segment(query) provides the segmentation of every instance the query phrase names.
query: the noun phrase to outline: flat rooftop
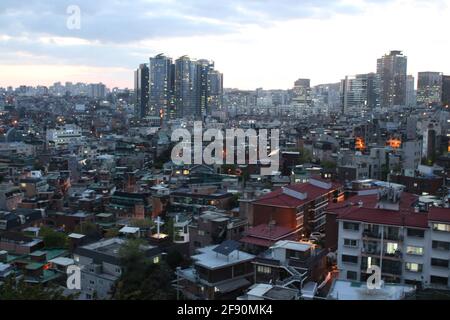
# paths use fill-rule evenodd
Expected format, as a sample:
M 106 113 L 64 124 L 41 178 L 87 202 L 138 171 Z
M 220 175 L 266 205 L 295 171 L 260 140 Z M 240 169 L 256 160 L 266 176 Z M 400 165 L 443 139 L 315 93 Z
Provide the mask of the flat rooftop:
M 198 249 L 199 254 L 192 256 L 192 259 L 194 259 L 196 265 L 199 265 L 209 269 L 216 269 L 225 267 L 253 260 L 256 256 L 237 250 L 233 251 L 230 255 L 226 256 L 215 252 L 212 250 L 218 246 L 216 245 Z
M 330 290 L 328 297 L 329 299 L 338 300 L 400 300 L 404 299 L 406 294 L 415 292 L 415 288 L 412 286 L 397 284 L 385 284 L 379 289 L 368 289 L 365 282 L 360 282 L 344 280 L 335 280 Z
M 282 240 L 277 242 L 270 248 L 284 248 L 289 250 L 300 251 L 307 251 L 311 249 L 314 245 L 310 243 L 286 240 Z

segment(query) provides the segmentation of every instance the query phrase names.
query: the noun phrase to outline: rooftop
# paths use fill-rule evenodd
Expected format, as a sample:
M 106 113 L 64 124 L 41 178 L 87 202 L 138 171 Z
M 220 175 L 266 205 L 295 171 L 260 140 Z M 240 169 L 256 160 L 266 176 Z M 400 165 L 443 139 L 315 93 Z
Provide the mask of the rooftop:
M 446 222 L 450 223 L 450 208 L 444 208 L 432 207 L 429 209 L 428 218 L 431 221 Z
M 314 245 L 310 243 L 306 242 L 301 242 L 285 240 L 281 240 L 283 241 L 278 241 L 272 248 L 272 249 L 277 248 L 282 248 L 295 251 L 307 251 L 311 249 Z
M 253 202 L 254 204 L 281 207 L 295 208 L 301 205 L 314 200 L 317 198 L 327 194 L 341 186 L 339 184 L 317 179 L 310 179 L 309 183 L 305 183 L 290 185 L 276 190 L 267 194 Z
M 404 299 L 406 294 L 410 294 L 415 292 L 415 288 L 413 286 L 396 284 L 386 284 L 382 285 L 381 289 L 374 289 L 372 290 L 368 289 L 366 283 L 362 282 L 356 282 L 344 280 L 335 280 L 328 296 L 329 299 L 338 300 L 399 300 Z
M 237 250 L 233 251 L 230 255 L 226 256 L 212 251 L 219 245 L 215 245 L 198 249 L 199 254 L 192 256 L 192 259 L 194 259 L 196 265 L 199 265 L 209 269 L 216 269 L 225 267 L 244 262 L 253 260 L 256 256 Z

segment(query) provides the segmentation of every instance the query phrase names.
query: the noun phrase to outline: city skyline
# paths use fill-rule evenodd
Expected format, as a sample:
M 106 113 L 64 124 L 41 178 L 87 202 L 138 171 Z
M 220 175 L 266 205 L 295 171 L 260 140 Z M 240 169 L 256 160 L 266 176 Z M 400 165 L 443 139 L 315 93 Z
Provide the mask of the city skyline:
M 392 50 L 402 50 L 408 57 L 408 73 L 417 77 L 417 72 L 430 71 L 449 73 L 450 63 L 445 57 L 448 45 L 437 30 L 443 30 L 450 10 L 444 1 L 384 1 L 380 3 L 361 1 L 301 1 L 286 1 L 279 3 L 230 1 L 224 4 L 206 4 L 197 2 L 178 2 L 140 1 L 131 7 L 125 4 L 111 4 L 101 1 L 94 4 L 81 1 L 76 2 L 81 11 L 81 29 L 75 30 L 66 29 L 67 7 L 70 3 L 66 1 L 56 4 L 43 4 L 37 1 L 26 5 L 14 2 L 3 1 L 0 8 L 2 30 L 0 34 L 0 68 L 2 75 L 0 86 L 49 85 L 58 81 L 104 83 L 109 87 L 133 88 L 133 72 L 137 65 L 162 52 L 173 58 L 185 55 L 198 59 L 212 58 L 217 69 L 224 74 L 224 88 L 252 89 L 260 87 L 267 89 L 290 89 L 294 81 L 300 78 L 310 78 L 313 85 L 338 82 L 347 75 L 376 72 L 376 59 Z M 43 12 L 38 16 L 29 14 L 30 9 Z M 278 61 L 283 61 L 290 67 L 280 69 Z M 370 28 L 359 28 L 365 24 Z

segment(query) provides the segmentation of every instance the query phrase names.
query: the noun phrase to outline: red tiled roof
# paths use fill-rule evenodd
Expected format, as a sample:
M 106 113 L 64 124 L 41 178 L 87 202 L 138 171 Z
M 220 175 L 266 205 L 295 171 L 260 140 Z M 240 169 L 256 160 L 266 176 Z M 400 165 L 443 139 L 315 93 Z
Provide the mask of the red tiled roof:
M 255 245 L 269 248 L 275 242 L 269 240 L 251 237 L 247 236 L 247 237 L 242 238 L 238 241 L 240 242 Z
M 265 205 L 269 206 L 284 207 L 295 208 L 303 204 L 311 201 L 319 197 L 327 194 L 340 187 L 340 185 L 336 183 L 331 183 L 331 189 L 326 189 L 315 186 L 309 183 L 303 183 L 299 184 L 291 185 L 284 187 L 301 193 L 307 193 L 307 198 L 303 200 L 284 194 L 282 187 L 276 190 L 265 195 L 259 199 L 253 201 L 254 204 Z
M 257 226 L 256 226 L 248 230 L 247 235 L 248 236 L 260 238 L 273 240 L 277 240 L 294 232 L 296 230 L 280 226 L 274 226 L 270 227 L 266 224 L 262 224 Z
M 428 215 L 425 213 L 415 213 L 411 211 L 399 211 L 382 209 L 358 207 L 358 206 L 347 207 L 347 209 L 341 211 L 338 215 L 338 219 L 343 220 L 348 220 L 368 223 L 388 225 L 413 227 L 424 228 L 428 228 Z
M 339 210 L 339 209 L 348 207 L 351 203 L 355 205 L 359 203 L 361 201 L 363 205 L 361 206 L 369 208 L 375 208 L 378 202 L 377 195 L 375 194 L 370 194 L 368 195 L 356 195 L 351 197 L 344 201 L 334 203 L 330 203 L 327 208 L 327 211 Z
M 428 216 L 430 221 L 446 222 L 450 222 L 450 208 L 445 208 L 431 207 L 429 210 Z
M 289 228 L 278 226 L 272 226 L 270 229 L 267 224 L 263 224 L 252 228 L 248 230 L 246 236 L 241 239 L 240 238 L 240 242 L 252 244 L 260 246 L 269 247 L 279 240 L 296 240 L 295 230 Z

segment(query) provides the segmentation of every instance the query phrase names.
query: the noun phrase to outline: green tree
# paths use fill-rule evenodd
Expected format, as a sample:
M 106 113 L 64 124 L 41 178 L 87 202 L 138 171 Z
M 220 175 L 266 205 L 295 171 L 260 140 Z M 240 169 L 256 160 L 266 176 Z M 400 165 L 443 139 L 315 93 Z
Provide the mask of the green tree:
M 94 236 L 94 237 L 99 235 L 99 232 L 96 224 L 92 222 L 88 221 L 84 222 L 82 222 L 78 225 L 75 227 L 74 232 L 76 233 L 83 234 L 87 236 Z
M 77 295 L 71 295 L 67 296 L 63 295 L 63 290 L 61 287 L 57 287 L 53 285 L 44 287 L 40 284 L 30 284 L 26 283 L 23 279 L 17 279 L 15 275 L 11 275 L 5 279 L 4 283 L 0 287 L 0 301 L 3 300 L 73 300 Z
M 119 229 L 117 228 L 111 228 L 107 230 L 104 235 L 105 238 L 113 238 L 118 236 L 119 234 Z
M 332 161 L 323 161 L 321 164 L 321 166 L 325 169 L 330 169 L 328 170 L 335 169 L 336 169 L 336 163 Z
M 44 244 L 46 248 L 67 248 L 69 243 L 68 244 L 68 239 L 67 235 L 61 232 L 56 231 L 48 227 L 41 227 L 39 233 L 40 237 L 42 237 Z
M 126 242 L 119 251 L 119 253 L 124 271 L 116 286 L 113 298 L 121 300 L 164 300 L 173 299 L 175 292 L 171 285 L 174 276 L 172 270 L 165 262 L 155 263 L 146 257 L 144 252 L 141 246 L 146 243 L 139 239 L 134 239 Z
M 313 158 L 311 152 L 303 147 L 299 149 L 300 153 L 300 160 L 301 164 L 308 163 L 312 162 Z
M 148 218 L 144 218 L 146 219 L 134 219 L 130 220 L 129 225 L 133 227 L 143 228 L 151 228 L 154 226 L 154 222 L 150 219 Z

